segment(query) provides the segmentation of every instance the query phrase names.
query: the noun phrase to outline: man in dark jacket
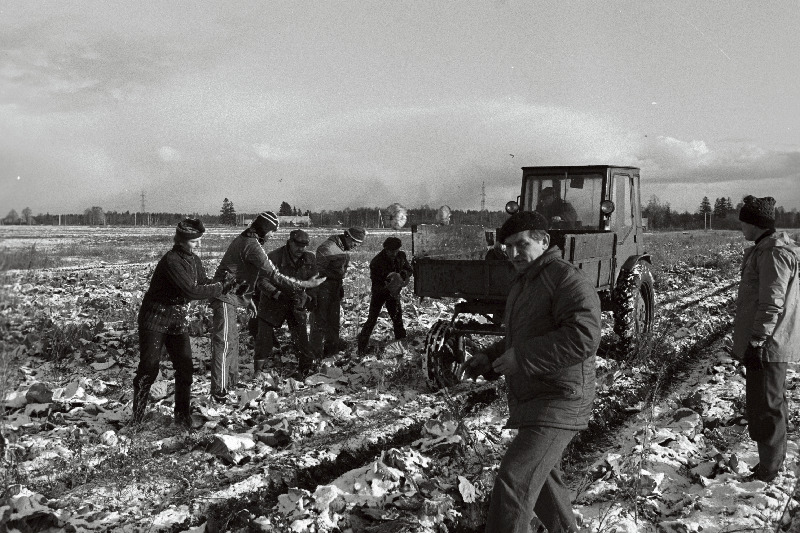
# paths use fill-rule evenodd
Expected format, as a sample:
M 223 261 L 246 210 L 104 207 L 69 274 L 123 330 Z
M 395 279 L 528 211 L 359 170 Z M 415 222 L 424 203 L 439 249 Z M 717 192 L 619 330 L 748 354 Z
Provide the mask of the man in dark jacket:
M 742 231 L 746 240 L 755 242 L 744 254 L 734 322 L 733 343 L 733 355 L 741 359 L 746 369 L 746 408 L 749 435 L 757 443 L 759 463 L 753 467 L 753 478 L 769 483 L 777 477 L 786 457 L 788 409 L 785 396 L 787 366 L 800 359 L 800 247 L 785 233 L 775 231 L 774 198 L 746 196 L 739 214 Z
M 340 337 L 340 310 L 341 302 L 344 296 L 343 282 L 349 263 L 350 257 L 349 252 L 362 243 L 366 235 L 364 228 L 358 227 L 351 227 L 342 234 L 331 236 L 318 246 L 316 253 L 316 264 L 321 276 L 325 276 L 326 280 L 317 291 L 317 301 L 316 306 L 312 312 L 311 333 L 311 346 L 316 358 L 332 355 L 344 349 L 346 344 Z
M 402 304 L 400 298 L 400 292 L 406 284 L 413 272 L 404 252 L 400 250 L 403 241 L 396 237 L 388 237 L 383 244 L 383 250 L 376 255 L 370 262 L 371 296 L 368 317 L 358 337 L 358 352 L 361 356 L 366 352 L 373 329 L 377 322 L 381 309 L 385 306 L 393 323 L 394 335 L 397 340 L 405 338 L 406 334 L 402 319 Z
M 275 330 L 287 322 L 299 360 L 299 374 L 304 375 L 313 369 L 313 357 L 308 340 L 306 310 L 311 308 L 314 296 L 302 288 L 283 283 L 275 284 L 267 278 L 259 277 L 255 286 L 259 294 L 258 327 L 254 348 L 254 370 L 259 373 L 264 367 L 273 350 L 273 341 Z M 317 273 L 315 254 L 305 251 L 309 243 L 309 235 L 300 228 L 292 231 L 285 245 L 269 253 L 269 258 L 281 274 L 300 280 L 310 279 Z
M 561 258 L 558 248 L 549 248 L 548 220 L 538 212 L 515 213 L 503 225 L 497 237 L 515 252 L 512 261 L 517 274 L 512 284 L 505 309 L 506 338 L 465 362 L 462 368 L 467 378 L 505 376 L 508 390 L 509 417 L 506 427 L 519 430 L 501 463 L 492 493 L 486 528 L 487 532 L 527 532 L 534 513 L 550 532 L 577 531 L 568 489 L 563 483 L 560 463 L 563 451 L 578 431 L 587 427 L 595 392 L 595 354 L 601 338 L 600 302 L 592 283 L 580 270 Z
M 260 214 L 247 229 L 234 239 L 223 256 L 214 276 L 214 280 L 222 280 L 231 273 L 238 282 L 243 284 L 247 290 L 227 294 L 213 300 L 211 304 L 213 315 L 211 387 L 211 395 L 217 402 L 225 402 L 238 381 L 238 355 L 239 333 L 236 307 L 248 308 L 252 317 L 258 313 L 252 298 L 256 280 L 260 276 L 275 284 L 284 284 L 302 288 L 311 288 L 319 286 L 325 279 L 316 277 L 303 281 L 285 276 L 278 271 L 269 259 L 263 248 L 264 243 L 270 234 L 278 229 L 279 219 L 273 212 L 267 211 Z
M 140 359 L 134 380 L 133 407 L 133 423 L 140 423 L 144 417 L 151 387 L 158 375 L 162 349 L 166 349 L 175 370 L 175 395 L 174 414 L 175 424 L 191 429 L 190 406 L 190 393 L 193 367 L 191 346 L 188 331 L 189 301 L 219 297 L 235 287 L 233 275 L 216 283 L 208 279 L 201 259 L 192 252 L 199 244 L 206 227 L 198 219 L 185 219 L 177 225 L 173 248 L 164 255 L 154 270 L 149 287 L 144 296 L 138 315 L 138 327 L 140 347 Z

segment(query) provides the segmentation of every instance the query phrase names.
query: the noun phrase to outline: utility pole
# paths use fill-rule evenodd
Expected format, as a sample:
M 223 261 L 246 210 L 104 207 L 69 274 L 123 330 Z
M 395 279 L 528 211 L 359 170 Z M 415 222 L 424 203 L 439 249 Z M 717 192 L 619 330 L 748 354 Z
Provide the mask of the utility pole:
M 482 182 L 481 197 L 481 205 L 480 209 L 481 211 L 485 211 L 486 210 L 485 205 L 486 196 L 485 189 L 485 182 L 486 181 Z

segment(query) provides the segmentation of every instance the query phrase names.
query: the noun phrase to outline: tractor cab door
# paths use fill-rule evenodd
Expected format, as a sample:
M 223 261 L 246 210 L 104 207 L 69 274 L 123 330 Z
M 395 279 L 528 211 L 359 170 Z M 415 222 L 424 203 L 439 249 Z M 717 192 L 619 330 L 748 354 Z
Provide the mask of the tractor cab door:
M 615 209 L 606 222 L 606 229 L 617 234 L 616 260 L 615 270 L 617 272 L 627 258 L 643 253 L 643 243 L 641 237 L 641 213 L 638 170 L 629 168 L 619 169 L 611 168 L 607 197 L 614 202 Z

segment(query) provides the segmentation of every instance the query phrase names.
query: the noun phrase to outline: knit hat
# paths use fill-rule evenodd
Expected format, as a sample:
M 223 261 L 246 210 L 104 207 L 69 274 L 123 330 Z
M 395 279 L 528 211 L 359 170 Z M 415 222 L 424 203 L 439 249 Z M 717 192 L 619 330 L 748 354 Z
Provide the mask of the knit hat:
M 200 219 L 187 218 L 177 224 L 175 237 L 181 240 L 186 241 L 199 238 L 205 233 L 205 227 Z
M 295 229 L 290 232 L 289 238 L 297 244 L 308 245 L 310 241 L 309 236 L 304 230 L 300 229 Z
M 402 246 L 402 242 L 400 238 L 391 236 L 386 239 L 383 244 L 383 248 L 392 251 L 399 250 Z
M 510 216 L 504 223 L 498 231 L 497 240 L 504 244 L 506 239 L 512 235 L 527 230 L 542 230 L 547 231 L 549 227 L 546 217 L 540 213 L 535 211 L 521 211 Z
M 251 226 L 257 233 L 260 237 L 264 237 L 268 232 L 272 232 L 277 230 L 279 226 L 279 220 L 276 214 L 270 211 L 266 211 L 259 214 L 257 218 L 252 222 Z
M 743 200 L 743 205 L 739 214 L 739 220 L 753 225 L 763 229 L 770 229 L 775 227 L 775 199 L 771 197 L 757 198 L 751 195 L 747 195 Z
M 361 227 L 352 227 L 344 231 L 344 233 L 357 243 L 362 243 L 366 235 L 365 229 Z

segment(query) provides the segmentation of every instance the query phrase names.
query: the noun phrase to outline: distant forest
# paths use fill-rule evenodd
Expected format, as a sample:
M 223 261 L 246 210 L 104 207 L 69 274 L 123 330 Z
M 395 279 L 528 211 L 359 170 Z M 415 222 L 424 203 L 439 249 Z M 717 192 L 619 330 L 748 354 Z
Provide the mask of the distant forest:
M 232 202 L 225 198 L 220 214 L 176 213 L 154 213 L 106 211 L 97 206 L 87 208 L 83 213 L 61 214 L 32 214 L 31 208 L 24 208 L 19 215 L 13 208 L 0 222 L 4 224 L 37 225 L 173 226 L 187 216 L 199 218 L 207 225 L 245 225 L 256 217 L 258 213 L 236 213 Z M 662 203 L 658 197 L 652 196 L 642 210 L 642 216 L 647 219 L 647 228 L 653 230 L 726 229 L 739 229 L 738 212 L 742 204 L 733 205 L 730 198 L 717 198 L 713 203 L 705 196 L 695 212 L 678 212 L 672 209 L 669 203 Z M 290 206 L 287 202 L 283 202 L 275 211 L 284 216 L 308 216 L 312 226 L 330 227 L 359 225 L 370 228 L 381 228 L 386 221 L 387 208 L 368 207 L 336 210 L 309 211 Z M 457 210 L 452 210 L 451 223 L 500 227 L 508 215 L 502 211 Z M 408 219 L 407 226 L 415 224 L 435 223 L 438 208 L 424 206 L 407 209 Z M 800 227 L 800 212 L 795 208 L 788 210 L 776 206 L 776 227 L 795 228 Z

